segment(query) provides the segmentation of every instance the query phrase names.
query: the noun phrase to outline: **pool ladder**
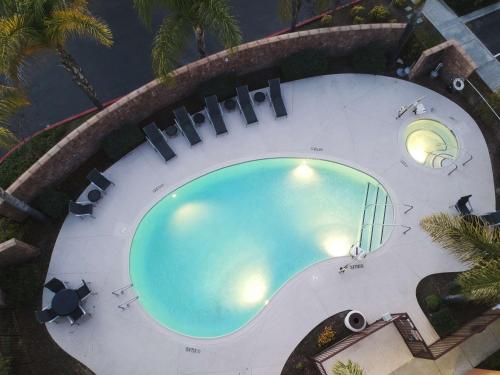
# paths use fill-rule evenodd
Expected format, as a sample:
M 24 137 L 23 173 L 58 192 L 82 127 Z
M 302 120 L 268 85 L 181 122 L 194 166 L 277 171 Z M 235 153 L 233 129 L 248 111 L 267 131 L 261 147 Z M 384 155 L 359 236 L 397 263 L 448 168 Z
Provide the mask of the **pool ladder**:
M 117 307 L 123 311 L 129 308 L 131 304 L 135 301 L 139 299 L 139 296 L 135 296 L 117 306 Z M 133 287 L 132 283 L 125 286 L 112 291 L 112 294 L 118 297 L 123 294 L 128 290 Z

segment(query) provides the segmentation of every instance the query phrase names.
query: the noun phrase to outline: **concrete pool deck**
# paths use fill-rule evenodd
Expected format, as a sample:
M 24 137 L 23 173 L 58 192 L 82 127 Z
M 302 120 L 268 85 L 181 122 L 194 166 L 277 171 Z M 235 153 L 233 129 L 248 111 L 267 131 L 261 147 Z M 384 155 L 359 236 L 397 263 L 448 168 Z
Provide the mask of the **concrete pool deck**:
M 98 374 L 279 374 L 288 356 L 303 337 L 322 320 L 340 311 L 351 309 L 360 310 L 371 323 L 387 312 L 407 312 L 428 344 L 438 338 L 417 303 L 415 289 L 419 281 L 430 273 L 464 270 L 464 266 L 448 252 L 433 244 L 419 226 L 421 217 L 440 211 L 453 212 L 450 208 L 460 196 L 472 194 L 471 203 L 477 213 L 492 211 L 495 206 L 493 179 L 488 149 L 479 129 L 467 113 L 446 98 L 423 87 L 404 81 L 382 76 L 344 74 L 318 77 L 282 84 L 282 90 L 288 113 L 288 118 L 276 120 L 268 103 L 255 106 L 259 124 L 246 127 L 238 111 L 223 114 L 230 133 L 217 137 L 208 122 L 198 129 L 203 142 L 190 148 L 182 135 L 168 141 L 178 156 L 166 163 L 145 143 L 104 172 L 115 183 L 95 208 L 96 219 L 67 218 L 56 242 L 47 277 L 57 277 L 77 287 L 84 278 L 98 294 L 89 297 L 84 306 L 93 316 L 73 328 L 65 321 L 47 326 L 52 337 L 66 351 Z M 136 227 L 145 212 L 165 195 L 184 183 L 215 169 L 242 161 L 279 156 L 317 158 L 339 162 L 368 173 L 383 184 L 395 205 L 396 222 L 413 227 L 405 236 L 402 228 L 395 228 L 387 242 L 364 260 L 364 268 L 349 271 L 341 275 L 337 271 L 347 258 L 335 258 L 313 265 L 291 279 L 272 299 L 259 315 L 236 333 L 216 339 L 196 339 L 179 335 L 156 323 L 136 300 L 123 312 L 117 306 L 136 296 L 132 287 L 118 297 L 110 292 L 131 283 L 128 270 L 130 244 Z M 447 125 L 456 135 L 461 149 L 457 161 L 458 169 L 448 176 L 452 168 L 430 169 L 417 164 L 406 152 L 402 136 L 407 125 L 418 118 L 436 119 Z M 425 116 L 416 116 L 411 112 L 396 120 L 397 109 L 421 96 L 429 111 Z M 51 293 L 44 290 L 43 306 L 50 304 Z M 402 204 L 411 204 L 415 208 L 405 215 Z M 393 371 L 402 364 L 395 361 Z M 462 167 L 472 155 L 472 160 Z

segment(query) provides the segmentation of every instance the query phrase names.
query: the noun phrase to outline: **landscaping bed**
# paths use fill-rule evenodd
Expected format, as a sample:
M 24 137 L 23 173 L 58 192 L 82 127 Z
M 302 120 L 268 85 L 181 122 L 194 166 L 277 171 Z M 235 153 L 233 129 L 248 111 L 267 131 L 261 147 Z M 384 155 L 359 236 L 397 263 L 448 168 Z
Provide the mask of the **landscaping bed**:
M 490 308 L 490 306 L 482 304 L 470 302 L 447 302 L 442 299 L 450 295 L 460 295 L 460 288 L 455 282 L 458 272 L 431 274 L 421 280 L 417 287 L 416 294 L 419 305 L 438 334 L 442 338 L 447 336 L 462 326 L 475 318 Z
M 500 371 L 500 349 L 491 355 L 478 365 L 475 367 L 479 369 L 492 370 Z
M 319 371 L 311 358 L 332 345 L 344 339 L 352 333 L 344 324 L 344 319 L 350 310 L 347 310 L 336 314 L 326 319 L 309 332 L 293 351 L 287 360 L 281 372 L 281 375 L 320 375 Z
M 487 6 L 494 4 L 498 2 L 498 0 L 443 0 L 458 16 L 462 16 L 469 13 Z

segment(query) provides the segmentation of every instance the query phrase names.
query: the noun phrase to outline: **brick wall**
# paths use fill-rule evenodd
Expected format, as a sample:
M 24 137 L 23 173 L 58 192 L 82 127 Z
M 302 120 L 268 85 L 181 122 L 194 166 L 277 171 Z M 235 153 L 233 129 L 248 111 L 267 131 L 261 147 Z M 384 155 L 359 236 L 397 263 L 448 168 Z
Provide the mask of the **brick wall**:
M 137 89 L 97 114 L 65 137 L 13 183 L 6 191 L 18 198 L 29 202 L 44 188 L 62 179 L 69 173 L 77 168 L 99 148 L 100 140 L 110 132 L 126 123 L 138 122 L 150 116 L 159 110 L 189 95 L 199 83 L 225 72 L 233 72 L 237 74 L 243 74 L 273 66 L 278 60 L 300 50 L 308 48 L 322 48 L 328 50 L 333 56 L 345 56 L 351 54 L 355 49 L 375 43 L 384 47 L 391 47 L 399 40 L 406 24 L 391 23 L 393 24 L 366 24 L 317 29 L 276 36 L 244 44 L 231 51 L 226 50 L 184 66 L 174 71 L 175 85 L 166 86 L 155 80 Z M 0 202 L 0 215 L 8 215 L 4 202 Z
M 415 64 L 408 78 L 412 80 L 422 75 L 428 75 L 436 67 L 439 62 L 443 62 L 443 67 L 440 71 L 440 75 L 446 79 L 451 79 L 459 77 L 466 78 L 478 67 L 476 65 L 460 44 L 454 40 L 449 40 L 424 51 Z

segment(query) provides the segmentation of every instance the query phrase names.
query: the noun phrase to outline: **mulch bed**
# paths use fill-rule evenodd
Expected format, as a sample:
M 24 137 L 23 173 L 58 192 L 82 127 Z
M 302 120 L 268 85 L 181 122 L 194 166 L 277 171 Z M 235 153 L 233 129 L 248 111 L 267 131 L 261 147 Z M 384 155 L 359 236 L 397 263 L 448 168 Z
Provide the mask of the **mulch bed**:
M 301 342 L 297 346 L 288 358 L 280 375 L 321 375 L 315 364 L 311 358 L 335 343 L 340 341 L 351 334 L 352 332 L 345 327 L 344 323 L 344 319 L 350 310 L 347 310 L 336 314 L 326 319 L 309 332 Z M 318 343 L 318 338 L 327 326 L 331 327 L 335 334 L 333 339 L 328 343 L 321 346 Z

